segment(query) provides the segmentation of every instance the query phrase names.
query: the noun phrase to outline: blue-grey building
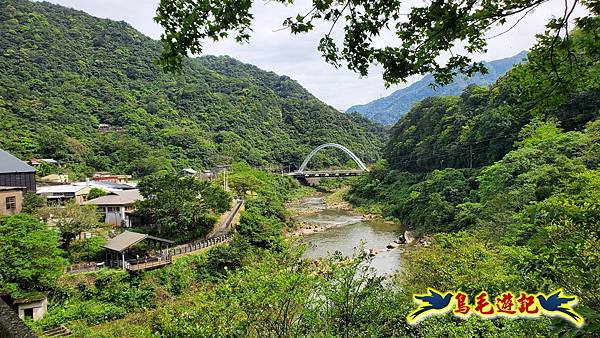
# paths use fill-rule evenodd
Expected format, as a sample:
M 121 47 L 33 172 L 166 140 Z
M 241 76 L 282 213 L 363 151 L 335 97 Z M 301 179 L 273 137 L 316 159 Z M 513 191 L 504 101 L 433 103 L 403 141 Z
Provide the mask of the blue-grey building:
M 3 150 L 0 150 L 0 186 L 17 187 L 24 187 L 27 192 L 36 192 L 35 169 L 23 161 Z

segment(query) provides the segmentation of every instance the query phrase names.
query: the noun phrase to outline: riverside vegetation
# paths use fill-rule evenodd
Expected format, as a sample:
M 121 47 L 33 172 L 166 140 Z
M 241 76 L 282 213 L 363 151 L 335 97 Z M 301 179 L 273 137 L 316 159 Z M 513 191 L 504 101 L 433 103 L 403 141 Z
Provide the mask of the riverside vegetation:
M 361 208 L 398 221 L 423 235 L 436 234 L 432 248 L 417 250 L 405 256 L 407 269 L 401 278 L 407 291 L 416 292 L 431 287 L 441 290 L 461 290 L 474 296 L 480 289 L 492 293 L 504 290 L 545 292 L 559 288 L 579 297 L 578 309 L 586 318 L 587 324 L 579 331 L 556 320 L 548 328 L 548 335 L 598 336 L 600 332 L 600 254 L 599 246 L 600 216 L 600 80 L 600 18 L 594 16 L 571 31 L 571 41 L 562 40 L 554 50 L 557 61 L 553 64 L 546 57 L 553 40 L 542 37 L 528 55 L 529 62 L 517 66 L 490 87 L 469 87 L 458 97 L 429 98 L 417 105 L 392 128 L 390 140 L 385 149 L 385 161 L 378 163 L 369 175 L 357 178 L 345 198 Z M 462 326 L 451 330 L 469 335 L 474 334 Z M 514 334 L 534 337 L 538 334 L 522 331 Z M 498 320 L 487 324 L 500 327 L 506 324 Z
M 304 192 L 291 178 L 268 174 L 241 163 L 232 168 L 238 191 L 251 190 L 233 240 L 203 253 L 180 258 L 164 269 L 134 274 L 116 270 L 62 276 L 62 268 L 68 259 L 86 256 L 60 246 L 59 235 L 34 216 L 27 214 L 0 218 L 0 246 L 7 251 L 0 258 L 0 287 L 14 293 L 32 290 L 49 291 L 49 313 L 42 321 L 27 323 L 38 333 L 65 323 L 77 337 L 197 337 L 399 336 L 430 337 L 599 336 L 599 281 L 600 157 L 599 87 L 600 19 L 593 15 L 571 32 L 571 39 L 554 45 L 555 63 L 542 57 L 552 40 L 543 37 L 528 55 L 528 62 L 515 68 L 489 88 L 469 87 L 460 97 L 434 98 L 423 101 L 397 123 L 385 148 L 385 160 L 377 163 L 370 174 L 355 179 L 344 197 L 355 205 L 397 220 L 421 234 L 435 235 L 432 247 L 406 251 L 402 272 L 388 280 L 372 273 L 361 255 L 350 258 L 333 255 L 323 259 L 318 267 L 301 257 L 302 249 L 282 235 L 291 222 L 284 203 Z M 561 287 L 581 300 L 577 308 L 587 321 L 581 330 L 554 318 L 485 320 L 475 317 L 465 320 L 446 315 L 430 318 L 415 326 L 407 325 L 406 316 L 414 307 L 411 294 L 423 292 L 427 287 L 476 293 L 482 289 L 494 294 L 504 290 L 542 292 Z M 94 127 L 96 120 L 80 131 L 73 124 L 59 129 L 71 134 L 63 142 L 90 156 L 71 159 L 71 150 L 61 158 L 73 168 L 115 169 L 147 176 L 143 185 L 152 192 L 156 176 L 204 157 L 176 155 L 186 147 L 174 147 L 140 131 L 163 132 L 156 125 L 133 128 L 136 124 L 123 125 L 127 132 L 96 133 Z M 46 34 L 47 26 L 64 20 L 87 21 L 96 28 L 82 31 L 93 36 L 113 26 L 123 30 L 108 30 L 117 36 L 143 39 L 125 25 L 97 19 L 48 4 L 2 0 L 2 34 L 23 31 L 35 41 L 35 34 Z M 41 148 L 40 143 L 53 138 L 36 136 L 32 130 L 16 128 L 12 121 L 33 121 L 34 130 L 53 130 L 35 117 L 47 111 L 50 126 L 61 110 L 36 96 L 3 101 L 0 112 L 11 117 L 0 121 L 9 133 L 1 145 L 22 155 L 36 154 L 58 156 L 63 148 Z M 200 216 L 188 217 L 195 204 L 184 204 L 182 209 L 170 210 L 158 201 L 157 231 L 169 231 L 182 239 L 204 233 L 229 197 L 214 187 L 190 183 L 187 195 L 199 190 L 215 193 Z M 129 162 L 116 151 L 104 152 L 91 139 L 122 138 L 112 145 L 118 150 L 130 141 L 145 150 L 136 155 L 147 160 Z M 94 110 L 109 117 L 130 114 L 130 104 L 139 102 L 119 96 L 121 110 Z M 1 59 L 5 67 L 38 67 L 6 56 L 23 50 L 13 46 Z M 45 81 L 12 81 L 13 73 L 6 72 L 14 85 L 44 86 Z M 170 215 L 179 214 L 186 222 L 185 230 L 174 226 Z M 161 166 L 134 168 L 132 163 L 157 163 Z M 335 136 L 335 129 L 320 129 L 323 137 Z M 34 54 L 57 46 L 47 46 L 27 53 Z M 225 91 L 236 83 L 233 79 L 221 88 Z M 86 48 L 64 48 L 64 52 L 82 51 Z M 153 120 L 153 114 L 145 115 L 140 123 Z M 81 26 L 66 35 L 79 36 Z M 207 126 L 199 130 L 220 134 Z M 147 81 L 135 88 L 143 92 Z M 20 90 L 3 90 L 19 96 Z M 264 120 L 251 116 L 249 123 Z M 52 34 L 66 34 L 62 27 Z M 186 64 L 192 68 L 203 59 Z M 111 100 L 97 99 L 100 106 Z M 72 231 L 65 225 L 66 239 Z M 79 97 L 70 103 L 86 102 Z M 125 70 L 129 62 L 116 67 Z M 79 137 L 90 140 L 77 144 Z M 255 165 L 254 159 L 240 156 Z M 40 67 L 45 58 L 38 56 Z

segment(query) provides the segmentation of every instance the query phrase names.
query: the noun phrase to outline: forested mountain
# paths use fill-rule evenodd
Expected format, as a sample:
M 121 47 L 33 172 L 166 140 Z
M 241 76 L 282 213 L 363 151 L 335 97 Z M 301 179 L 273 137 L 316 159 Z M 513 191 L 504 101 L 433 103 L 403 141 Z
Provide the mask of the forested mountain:
M 593 51 L 585 50 L 578 57 L 579 66 L 569 70 L 568 77 L 561 75 L 562 84 L 557 82 L 534 61 L 530 63 L 518 66 L 506 76 L 490 87 L 470 86 L 460 96 L 438 97 L 428 98 L 420 102 L 391 129 L 391 138 L 385 149 L 385 157 L 393 168 L 418 173 L 422 173 L 449 167 L 458 168 L 480 168 L 500 159 L 513 148 L 515 141 L 519 140 L 521 129 L 535 119 L 556 119 L 565 130 L 581 130 L 587 122 L 596 118 L 600 113 L 600 89 L 595 58 L 587 58 L 585 54 Z M 568 66 L 563 64 L 565 73 Z
M 434 285 L 441 289 L 460 289 L 475 295 L 479 290 L 532 289 L 543 292 L 564 288 L 565 292 L 579 297 L 578 311 L 584 314 L 586 323 L 577 331 L 565 323 L 553 323 L 550 333 L 534 335 L 596 337 L 600 335 L 600 300 L 595 296 L 600 290 L 600 253 L 598 244 L 600 217 L 600 55 L 600 8 L 596 7 L 595 15 L 578 21 L 568 40 L 548 35 L 539 37 L 538 44 L 528 53 L 528 62 L 516 66 L 489 88 L 473 86 L 466 89 L 461 96 L 429 98 L 420 102 L 392 128 L 390 139 L 384 152 L 385 161 L 378 163 L 369 174 L 357 178 L 346 197 L 355 205 L 401 222 L 407 228 L 429 237 L 434 244 L 403 256 L 407 263 L 403 266 L 405 291 L 410 294 Z M 459 336 L 479 336 L 460 324 L 456 328 Z M 433 336 L 444 335 L 454 323 L 449 320 Z M 516 328 L 517 336 L 526 331 Z M 505 329 L 498 321 L 493 326 Z
M 507 72 L 511 67 L 520 62 L 526 57 L 527 52 L 524 51 L 514 56 L 489 62 L 484 62 L 488 71 L 487 75 L 478 73 L 471 77 L 459 76 L 450 84 L 433 88 L 429 85 L 435 81 L 430 73 L 420 80 L 405 88 L 400 89 L 387 96 L 363 105 L 356 105 L 347 109 L 347 112 L 357 112 L 373 121 L 388 125 L 394 124 L 404 115 L 419 101 L 429 97 L 448 96 L 460 95 L 463 90 L 470 85 L 486 86 L 492 84 L 499 78 Z
M 280 163 L 298 165 L 311 148 L 326 142 L 337 142 L 345 145 L 366 161 L 376 160 L 382 145 L 383 128 L 356 114 L 346 115 L 321 102 L 290 78 L 261 70 L 228 57 L 207 56 L 188 60 L 181 75 L 164 74 L 153 62 L 160 51 L 159 43 L 141 34 L 126 23 L 96 18 L 82 12 L 47 3 L 18 0 L 0 0 L 0 101 L 0 147 L 22 158 L 53 158 L 67 163 L 74 172 L 102 170 L 143 175 L 158 170 L 188 167 L 205 168 L 215 164 L 243 160 L 256 166 Z M 338 165 L 347 161 L 344 156 L 322 154 L 314 165 Z M 100 124 L 111 125 L 99 131 Z

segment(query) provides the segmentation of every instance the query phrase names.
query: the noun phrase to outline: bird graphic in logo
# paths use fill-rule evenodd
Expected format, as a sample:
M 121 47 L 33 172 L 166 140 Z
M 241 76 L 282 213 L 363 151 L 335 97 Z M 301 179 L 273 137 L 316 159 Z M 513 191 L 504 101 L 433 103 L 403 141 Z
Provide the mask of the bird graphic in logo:
M 577 298 L 574 296 L 566 296 L 562 295 L 562 289 L 561 289 L 547 296 L 543 294 L 538 294 L 537 298 L 541 307 L 543 312 L 548 315 L 561 317 L 573 323 L 578 327 L 582 326 L 584 322 L 583 317 L 576 313 L 571 307 L 577 304 Z
M 407 320 L 409 324 L 416 324 L 422 319 L 433 314 L 439 314 L 447 312 L 451 309 L 452 304 L 453 294 L 450 292 L 443 293 L 431 288 L 428 288 L 428 294 L 420 294 L 414 295 L 414 301 L 419 304 L 418 308 L 407 316 Z

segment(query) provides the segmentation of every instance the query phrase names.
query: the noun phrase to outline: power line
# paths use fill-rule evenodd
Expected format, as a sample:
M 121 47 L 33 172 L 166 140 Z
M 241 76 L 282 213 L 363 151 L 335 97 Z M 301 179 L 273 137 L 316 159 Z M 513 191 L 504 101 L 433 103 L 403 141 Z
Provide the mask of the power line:
M 464 143 L 460 143 L 456 140 L 448 145 L 455 145 L 461 148 L 469 148 L 469 160 L 465 160 L 468 164 L 471 169 L 472 167 L 472 156 L 475 151 L 485 149 L 489 149 L 489 146 L 485 145 L 473 147 L 473 145 L 477 145 L 484 142 L 502 139 L 507 139 L 509 138 L 516 139 L 520 131 L 517 133 L 479 140 L 476 142 Z M 409 155 L 402 157 L 400 157 L 396 160 L 394 162 L 404 165 L 415 162 L 436 159 L 446 159 L 452 156 L 456 157 L 457 153 L 456 152 L 452 153 L 447 152 L 440 154 L 434 154 L 431 156 L 427 156 L 416 158 L 414 159 L 415 155 Z M 580 120 L 581 117 L 576 116 L 570 118 L 562 119 L 557 122 L 563 122 L 576 120 Z M 587 122 L 589 122 L 599 117 L 594 117 Z M 533 121 L 530 118 L 529 122 Z

